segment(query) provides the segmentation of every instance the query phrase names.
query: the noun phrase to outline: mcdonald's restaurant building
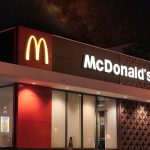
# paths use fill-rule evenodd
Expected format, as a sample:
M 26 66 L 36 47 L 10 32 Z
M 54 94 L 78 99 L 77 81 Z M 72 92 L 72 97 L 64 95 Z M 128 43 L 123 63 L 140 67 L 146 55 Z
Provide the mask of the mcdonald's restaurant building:
M 101 48 L 42 32 L 20 26 L 20 27 L 8 29 L 4 31 L 0 32 L 0 148 L 37 149 L 67 149 L 71 136 L 72 138 L 71 144 L 74 149 L 127 150 L 150 150 L 150 62 Z

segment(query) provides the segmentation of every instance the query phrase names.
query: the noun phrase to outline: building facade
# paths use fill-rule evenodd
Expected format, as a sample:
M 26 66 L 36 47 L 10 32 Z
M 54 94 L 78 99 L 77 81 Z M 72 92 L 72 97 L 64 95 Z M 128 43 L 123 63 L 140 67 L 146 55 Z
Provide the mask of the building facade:
M 20 149 L 25 148 L 29 149 L 33 148 L 42 149 L 67 149 L 71 137 L 73 148 L 78 149 L 123 150 L 150 150 L 150 94 L 149 90 L 150 86 L 150 62 L 115 52 L 68 39 L 20 26 L 20 27 L 8 29 L 0 33 L 0 107 L 0 147 L 16 148 Z

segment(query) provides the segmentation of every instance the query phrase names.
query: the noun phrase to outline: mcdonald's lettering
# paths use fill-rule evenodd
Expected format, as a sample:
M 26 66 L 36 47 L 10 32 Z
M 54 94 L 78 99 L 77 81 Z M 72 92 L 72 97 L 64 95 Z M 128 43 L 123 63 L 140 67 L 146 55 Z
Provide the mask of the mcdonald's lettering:
M 30 59 L 31 44 L 33 42 L 34 42 L 35 50 L 35 60 L 39 60 L 40 58 L 40 52 L 41 44 L 43 43 L 45 55 L 44 63 L 47 64 L 49 64 L 48 49 L 47 44 L 44 38 L 40 38 L 38 41 L 34 35 L 31 35 L 28 39 L 27 43 L 26 52 L 25 59 L 29 61 Z

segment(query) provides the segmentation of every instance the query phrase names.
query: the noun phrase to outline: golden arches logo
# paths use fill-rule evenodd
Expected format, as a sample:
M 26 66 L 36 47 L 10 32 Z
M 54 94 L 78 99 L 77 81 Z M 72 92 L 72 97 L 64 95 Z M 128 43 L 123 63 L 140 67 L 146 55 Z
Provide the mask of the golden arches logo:
M 26 55 L 25 56 L 26 60 L 30 60 L 30 56 L 31 42 L 33 41 L 34 42 L 35 50 L 35 60 L 39 60 L 40 58 L 40 50 L 42 42 L 44 46 L 45 56 L 44 63 L 47 64 L 49 64 L 48 49 L 46 42 L 44 38 L 41 38 L 37 41 L 36 37 L 33 35 L 32 35 L 28 38 L 26 50 Z

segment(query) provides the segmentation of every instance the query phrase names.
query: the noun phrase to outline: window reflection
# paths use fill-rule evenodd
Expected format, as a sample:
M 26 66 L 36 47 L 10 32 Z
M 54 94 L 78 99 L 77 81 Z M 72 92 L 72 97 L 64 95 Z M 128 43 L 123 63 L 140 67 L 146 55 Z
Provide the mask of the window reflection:
M 0 147 L 12 147 L 12 138 L 13 122 L 13 97 L 14 99 L 13 90 L 14 92 L 13 86 L 7 86 L 9 87 L 4 87 L 0 88 Z

